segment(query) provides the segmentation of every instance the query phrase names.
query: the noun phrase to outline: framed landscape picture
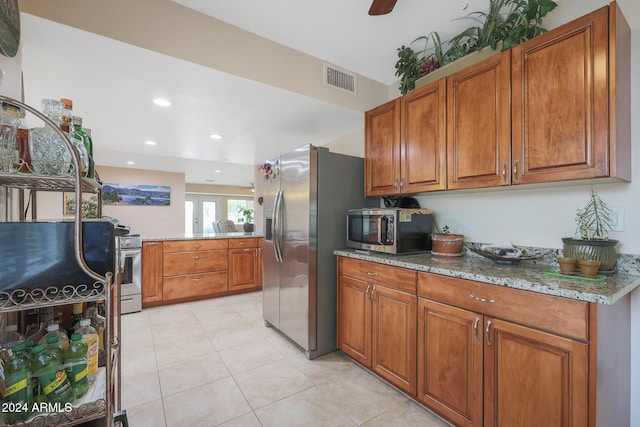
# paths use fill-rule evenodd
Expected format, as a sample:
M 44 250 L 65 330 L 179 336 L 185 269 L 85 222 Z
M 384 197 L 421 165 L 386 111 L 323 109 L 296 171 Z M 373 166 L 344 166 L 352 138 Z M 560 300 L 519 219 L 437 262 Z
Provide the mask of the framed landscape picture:
M 170 196 L 171 190 L 170 186 L 144 185 L 118 184 L 104 183 L 102 189 L 102 199 L 103 205 L 140 206 L 170 206 Z

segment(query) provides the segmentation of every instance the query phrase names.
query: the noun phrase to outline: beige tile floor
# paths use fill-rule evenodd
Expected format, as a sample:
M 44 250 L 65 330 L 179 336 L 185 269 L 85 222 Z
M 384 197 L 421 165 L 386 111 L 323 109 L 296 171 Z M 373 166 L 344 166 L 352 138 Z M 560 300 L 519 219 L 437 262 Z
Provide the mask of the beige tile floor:
M 262 316 L 262 294 L 258 292 L 189 303 L 147 309 L 140 313 L 124 315 L 122 319 L 122 405 L 127 411 L 131 427 L 216 426 L 266 427 L 329 426 L 401 426 L 440 427 L 449 425 L 405 396 L 357 365 L 339 351 L 311 361 L 307 360 L 301 351 L 271 328 L 264 327 Z

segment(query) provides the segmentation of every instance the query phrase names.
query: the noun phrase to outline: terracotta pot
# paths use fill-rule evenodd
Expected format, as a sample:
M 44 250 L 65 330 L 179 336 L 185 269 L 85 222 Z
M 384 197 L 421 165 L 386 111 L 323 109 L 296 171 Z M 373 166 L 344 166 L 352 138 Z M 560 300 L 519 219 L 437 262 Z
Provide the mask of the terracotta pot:
M 598 260 L 577 260 L 578 264 L 580 268 L 580 272 L 581 276 L 589 278 L 593 278 L 597 277 L 599 268 L 602 263 Z
M 558 257 L 557 260 L 558 261 L 561 274 L 570 275 L 574 275 L 577 261 L 575 258 L 566 258 Z
M 432 250 L 436 253 L 447 254 L 457 254 L 461 253 L 464 236 L 459 234 L 432 234 L 432 238 L 433 246 Z

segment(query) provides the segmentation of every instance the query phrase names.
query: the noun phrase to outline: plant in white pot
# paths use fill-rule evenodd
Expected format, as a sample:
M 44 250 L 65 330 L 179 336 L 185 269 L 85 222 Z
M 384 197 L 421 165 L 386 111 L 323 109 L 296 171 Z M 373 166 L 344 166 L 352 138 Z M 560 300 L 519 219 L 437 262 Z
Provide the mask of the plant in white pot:
M 563 253 L 565 257 L 580 260 L 595 260 L 600 261 L 600 273 L 612 273 L 617 263 L 617 250 L 618 240 L 609 239 L 608 234 L 612 226 L 611 210 L 592 187 L 588 201 L 584 208 L 577 208 L 575 220 L 577 226 L 576 237 L 570 237 L 562 238 L 563 244 Z
M 439 256 L 462 256 L 462 247 L 464 239 L 464 236 L 460 234 L 453 234 L 446 224 L 441 230 L 431 235 L 433 245 L 432 246 L 432 254 Z

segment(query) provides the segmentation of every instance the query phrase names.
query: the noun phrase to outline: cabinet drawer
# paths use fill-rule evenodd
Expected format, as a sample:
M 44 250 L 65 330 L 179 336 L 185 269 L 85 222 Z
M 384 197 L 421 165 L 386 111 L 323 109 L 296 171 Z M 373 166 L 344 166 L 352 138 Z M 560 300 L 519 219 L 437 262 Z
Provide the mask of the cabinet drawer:
M 348 258 L 340 257 L 338 266 L 339 270 L 339 274 L 372 283 L 381 285 L 412 294 L 416 294 L 416 278 L 417 272 L 411 270 L 358 260 Z
M 164 252 L 175 252 L 198 251 L 225 249 L 228 247 L 227 239 L 210 239 L 208 240 L 196 240 L 174 241 L 167 241 L 163 242 Z
M 495 317 L 585 341 L 588 341 L 589 313 L 589 307 L 587 302 L 573 300 L 473 281 L 419 272 L 418 277 L 418 296 L 441 302 Z
M 220 271 L 227 271 L 227 250 L 214 250 L 212 251 L 180 252 L 170 253 L 165 253 L 163 257 L 163 276 L 170 276 L 186 274 Z
M 229 239 L 228 247 L 231 249 L 254 248 L 258 247 L 258 239 L 254 238 L 237 238 Z
M 222 293 L 227 291 L 227 272 L 216 272 L 213 273 L 186 275 L 177 276 L 164 278 L 163 285 L 163 300 L 166 301 L 187 298 L 193 298 L 201 296 L 209 296 L 215 294 Z

